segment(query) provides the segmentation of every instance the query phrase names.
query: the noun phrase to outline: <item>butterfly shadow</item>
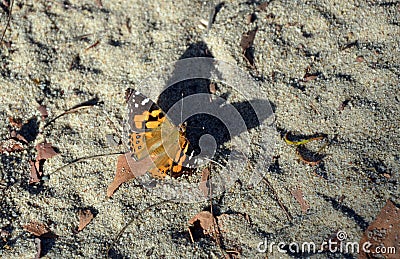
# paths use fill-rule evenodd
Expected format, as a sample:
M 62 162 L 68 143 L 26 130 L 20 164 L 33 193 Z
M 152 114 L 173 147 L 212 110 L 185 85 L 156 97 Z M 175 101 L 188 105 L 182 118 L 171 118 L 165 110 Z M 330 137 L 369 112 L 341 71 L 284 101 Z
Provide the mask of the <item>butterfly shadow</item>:
M 169 116 L 172 122 L 176 125 L 183 123 L 183 118 L 186 117 L 185 112 L 195 106 L 194 101 L 204 111 L 211 111 L 209 112 L 201 112 L 189 117 L 185 120 L 186 128 L 186 137 L 190 143 L 189 152 L 194 151 L 195 156 L 200 154 L 209 157 L 216 153 L 224 157 L 230 156 L 230 150 L 223 147 L 225 143 L 230 142 L 233 137 L 241 135 L 244 132 L 258 127 L 263 123 L 273 117 L 273 110 L 269 101 L 261 99 L 255 99 L 236 102 L 227 102 L 227 99 L 235 93 L 221 85 L 219 90 L 219 83 L 211 81 L 212 75 L 220 76 L 218 69 L 213 64 L 206 71 L 202 70 L 203 78 L 198 78 L 181 81 L 177 80 L 182 72 L 178 64 L 166 84 L 163 91 L 159 96 L 157 103 Z M 181 56 L 180 60 L 191 58 L 215 58 L 205 43 L 201 41 L 196 43 L 191 44 Z M 227 127 L 227 123 L 232 125 L 232 120 L 236 121 L 239 117 L 242 123 L 241 127 L 239 126 Z M 207 149 L 202 149 L 200 143 L 202 140 L 208 142 Z M 170 108 L 178 108 L 171 115 Z M 196 94 L 196 100 L 189 99 Z M 223 114 L 223 116 L 213 116 L 216 114 Z M 262 113 L 256 112 L 261 110 L 266 112 Z M 209 136 L 205 139 L 201 139 L 205 136 Z M 192 64 L 196 67 L 196 62 Z M 179 101 L 180 105 L 176 105 Z

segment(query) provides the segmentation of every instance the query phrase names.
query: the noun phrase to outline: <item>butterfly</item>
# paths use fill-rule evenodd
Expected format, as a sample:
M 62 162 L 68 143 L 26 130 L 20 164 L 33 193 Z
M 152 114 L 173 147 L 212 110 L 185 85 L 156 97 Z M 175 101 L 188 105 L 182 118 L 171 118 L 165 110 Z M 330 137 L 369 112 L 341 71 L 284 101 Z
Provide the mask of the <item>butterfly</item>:
M 189 146 L 189 142 L 186 137 L 186 128 L 184 124 L 180 124 L 179 126 L 175 126 L 157 104 L 141 93 L 132 89 L 128 89 L 126 96 L 128 107 L 128 131 L 129 140 L 128 144 L 133 158 L 137 161 L 149 156 L 154 164 L 147 170 L 154 178 L 162 180 L 168 175 L 175 178 L 181 176 L 184 172 L 183 162 L 187 159 L 186 154 Z

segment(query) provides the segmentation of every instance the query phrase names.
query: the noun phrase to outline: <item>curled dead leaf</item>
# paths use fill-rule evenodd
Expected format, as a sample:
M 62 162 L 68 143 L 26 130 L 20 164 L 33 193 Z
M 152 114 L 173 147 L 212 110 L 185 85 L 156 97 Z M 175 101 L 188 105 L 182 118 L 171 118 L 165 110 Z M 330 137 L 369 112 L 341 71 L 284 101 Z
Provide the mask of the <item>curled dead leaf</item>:
M 91 221 L 94 217 L 94 216 L 90 209 L 82 209 L 84 210 L 80 210 L 78 216 L 79 214 L 79 222 L 78 231 L 82 231 Z
M 21 128 L 23 124 L 22 121 L 22 119 L 18 118 L 8 117 L 10 125 L 15 128 Z
M 303 145 L 299 145 L 296 149 L 296 154 L 301 161 L 309 165 L 314 166 L 320 163 L 325 156 L 324 154 L 320 154 L 315 152 L 313 152 L 308 149 Z
M 266 2 L 263 2 L 258 5 L 258 9 L 262 10 L 260 11 L 265 11 L 267 8 L 269 4 L 269 1 L 264 1 Z
M 202 234 L 208 236 L 210 236 L 217 240 L 218 239 L 220 234 L 217 225 L 217 223 L 214 216 L 213 216 L 211 212 L 207 211 L 201 211 L 188 221 L 188 223 L 193 226 L 189 229 L 195 233 L 195 234 L 200 232 Z
M 47 106 L 43 105 L 40 105 L 38 108 L 38 110 L 40 113 L 42 117 L 42 120 L 45 120 L 48 116 Z
M 107 193 L 107 197 L 111 197 L 117 188 L 123 183 L 135 178 L 135 175 L 132 173 L 131 168 L 127 161 L 126 154 L 122 154 L 118 156 L 116 168 L 116 173 L 113 182 L 108 186 Z
M 303 78 L 304 83 L 305 82 L 308 82 L 314 80 L 318 77 L 318 74 L 312 74 L 306 73 Z
M 310 207 L 310 206 L 306 200 L 304 199 L 302 190 L 300 188 L 296 188 L 296 189 L 291 190 L 291 193 L 298 203 L 300 204 L 301 210 L 303 213 L 307 212 Z
M 35 146 L 35 147 L 38 152 L 36 159 L 37 160 L 48 159 L 53 157 L 54 156 L 58 155 L 58 153 L 52 145 L 51 143 L 40 143 Z
M 254 61 L 254 52 L 253 45 L 255 37 L 257 32 L 257 28 L 255 28 L 255 29 L 243 34 L 241 40 L 240 45 L 242 49 L 242 53 L 247 62 L 252 66 L 254 66 L 255 62 Z
M 49 228 L 44 224 L 39 222 L 33 221 L 31 221 L 31 222 L 23 226 L 24 229 L 35 236 L 39 237 L 44 236 L 47 234 L 51 233 Z
M 32 184 L 40 182 L 40 179 L 43 172 L 40 171 L 40 162 L 38 161 L 29 161 L 30 165 L 30 173 L 29 184 Z
M 369 246 L 367 249 L 371 252 L 366 254 L 366 251 L 360 249 L 360 253 L 359 258 L 364 259 L 369 258 L 377 252 L 384 252 L 381 248 L 385 248 L 386 253 L 379 253 L 385 258 L 390 259 L 394 259 L 398 258 L 398 251 L 400 251 L 399 232 L 400 234 L 400 208 L 396 207 L 394 203 L 388 200 L 385 205 L 381 210 L 374 221 L 368 227 L 360 241 L 360 247 L 364 247 L 363 245 L 369 242 Z M 392 252 L 389 251 L 388 248 L 392 248 Z
M 210 170 L 207 168 L 205 168 L 202 170 L 201 181 L 199 185 L 199 188 L 202 192 L 204 195 L 204 196 L 208 197 L 210 194 L 210 188 L 209 184 L 210 184 L 209 180 L 210 176 Z

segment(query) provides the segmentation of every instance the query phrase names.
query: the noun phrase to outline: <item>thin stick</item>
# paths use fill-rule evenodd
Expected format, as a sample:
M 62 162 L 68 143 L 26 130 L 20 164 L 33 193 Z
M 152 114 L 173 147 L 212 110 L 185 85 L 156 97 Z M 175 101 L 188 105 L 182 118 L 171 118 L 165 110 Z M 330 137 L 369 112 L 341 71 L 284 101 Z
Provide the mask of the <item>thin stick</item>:
M 79 107 L 67 110 L 55 117 L 46 123 L 43 127 L 44 128 L 48 126 L 52 123 L 57 119 L 67 114 L 73 113 L 79 110 L 88 108 L 91 106 L 82 106 L 80 107 Z
M 14 0 L 11 0 L 10 3 L 9 12 L 8 14 L 6 26 L 4 30 L 3 31 L 1 38 L 0 43 L 3 43 L 3 40 L 5 36 L 5 34 L 10 24 L 12 11 Z
M 188 230 L 192 243 L 194 243 L 194 239 L 190 229 L 190 227 L 188 227 Z
M 109 252 L 110 250 L 120 238 L 124 231 L 140 216 L 147 211 L 159 205 L 161 205 L 165 203 L 172 202 L 172 200 L 164 200 L 164 201 L 157 203 L 154 204 L 148 207 L 141 211 L 135 216 L 122 228 L 114 239 L 112 243 L 107 247 L 106 254 L 107 259 L 109 256 Z
M 266 184 L 271 190 L 274 197 L 278 203 L 281 208 L 284 212 L 286 216 L 289 221 L 292 221 L 292 217 L 289 213 L 286 208 L 280 200 L 275 190 L 268 180 L 264 177 L 263 176 L 263 180 Z
M 96 105 L 100 102 L 99 101 L 97 97 L 96 97 L 82 103 L 78 104 L 58 115 L 46 123 L 43 127 L 44 128 L 45 128 L 55 121 L 57 119 L 64 115 L 76 112 L 82 109 L 86 109 Z

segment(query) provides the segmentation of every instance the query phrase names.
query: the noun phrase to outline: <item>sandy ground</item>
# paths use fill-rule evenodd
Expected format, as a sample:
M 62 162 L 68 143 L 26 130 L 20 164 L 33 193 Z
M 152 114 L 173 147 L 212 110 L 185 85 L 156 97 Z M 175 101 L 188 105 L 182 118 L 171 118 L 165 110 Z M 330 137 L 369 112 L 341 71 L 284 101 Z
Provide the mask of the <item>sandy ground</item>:
M 160 201 L 158 197 L 133 182 L 122 185 L 110 200 L 105 197 L 106 190 L 115 173 L 116 154 L 87 160 L 56 170 L 77 158 L 125 151 L 124 147 L 109 145 L 107 134 L 119 135 L 126 112 L 124 96 L 126 87 L 135 87 L 144 92 L 152 89 L 140 89 L 140 82 L 157 68 L 187 56 L 211 54 L 217 59 L 231 62 L 259 80 L 260 94 L 270 100 L 276 116 L 276 146 L 272 165 L 264 168 L 264 173 L 293 218 L 289 221 L 269 188 L 263 182 L 251 189 L 236 184 L 214 202 L 217 214 L 230 214 L 226 223 L 228 231 L 222 236 L 226 250 L 241 250 L 241 258 L 292 258 L 309 256 L 313 258 L 357 258 L 355 253 L 282 254 L 276 249 L 263 253 L 257 252 L 257 245 L 266 239 L 270 242 L 314 242 L 319 244 L 340 230 L 346 232 L 349 241 L 357 242 L 388 199 L 400 205 L 399 179 L 400 113 L 399 69 L 400 31 L 399 27 L 400 5 L 398 1 L 271 1 L 264 11 L 257 8 L 257 1 L 224 1 L 209 30 L 200 24 L 201 20 L 209 21 L 211 4 L 200 1 L 103 1 L 102 7 L 94 1 L 15 1 L 10 22 L 1 48 L 0 119 L 1 139 L 6 140 L 10 135 L 9 117 L 30 121 L 24 132 L 30 139 L 23 152 L 1 153 L 1 195 L 0 228 L 9 233 L 0 240 L 0 258 L 33 258 L 36 253 L 34 238 L 21 227 L 31 221 L 45 222 L 59 238 L 45 241 L 43 255 L 48 258 L 105 258 L 105 249 L 123 226 L 142 209 Z M 188 220 L 208 206 L 209 202 L 188 204 L 167 203 L 148 211 L 128 228 L 111 252 L 112 258 L 220 258 L 224 255 L 214 241 L 204 238 L 192 243 L 187 233 Z M 294 148 L 283 141 L 280 135 L 286 131 L 307 135 L 326 133 L 331 144 L 323 151 L 327 155 L 319 165 L 311 166 L 299 161 Z M 37 186 L 29 186 L 29 161 L 37 155 L 34 146 L 45 139 L 58 148 L 61 154 L 45 162 L 45 180 Z M 41 104 L 46 105 L 52 118 L 75 105 L 97 97 L 99 103 L 92 108 L 61 117 L 37 135 L 43 125 L 37 107 Z M 258 27 L 254 43 L 256 69 L 250 68 L 241 54 L 240 40 L 243 33 Z M 77 212 L 81 208 L 92 208 L 97 211 L 96 218 L 81 232 L 74 235 L 73 230 L 78 224 Z M 303 213 L 290 191 L 300 187 L 311 209 Z M 0 27 L 3 32 L 7 19 L 3 7 Z M 307 82 L 302 79 L 307 72 L 318 77 Z M 255 13 L 256 19 L 251 25 L 247 20 L 250 13 Z M 222 95 L 228 91 L 222 86 L 216 95 Z

